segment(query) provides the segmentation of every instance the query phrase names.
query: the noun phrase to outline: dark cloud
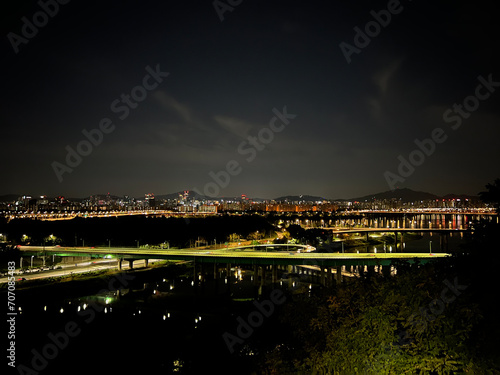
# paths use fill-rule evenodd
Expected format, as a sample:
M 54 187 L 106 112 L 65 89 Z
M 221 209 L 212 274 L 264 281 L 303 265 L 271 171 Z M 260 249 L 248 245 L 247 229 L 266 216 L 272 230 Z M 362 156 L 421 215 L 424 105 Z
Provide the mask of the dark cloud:
M 389 24 L 348 63 L 339 46 L 342 41 L 353 45 L 356 26 L 362 28 L 373 19 L 370 11 L 386 10 L 388 1 L 343 4 L 320 1 L 265 1 L 243 2 L 220 21 L 211 1 L 195 2 L 126 1 L 72 2 L 60 6 L 57 14 L 15 53 L 7 36 L 10 32 L 21 33 L 23 15 L 30 19 L 39 9 L 37 2 L 4 6 L 2 84 L 0 119 L 2 126 L 2 193 L 84 196 L 101 192 L 139 196 L 146 192 L 161 194 L 189 188 L 202 189 L 211 179 L 209 173 L 223 170 L 229 160 L 237 160 L 242 170 L 220 194 L 229 195 L 245 194 L 267 198 L 288 194 L 314 194 L 331 198 L 358 196 L 389 189 L 383 172 L 397 170 L 399 154 L 405 157 L 416 148 L 414 140 L 428 138 L 435 127 L 445 128 L 449 136 L 401 186 L 438 193 L 476 193 L 495 177 L 500 156 L 497 148 L 500 93 L 494 93 L 455 131 L 442 119 L 445 111 L 474 93 L 480 75 L 500 81 L 497 47 L 499 31 L 492 4 L 440 1 L 429 4 L 401 0 L 402 12 L 392 16 Z M 51 165 L 55 160 L 64 164 L 67 146 L 75 148 L 84 138 L 82 131 L 97 128 L 102 118 L 110 118 L 116 128 L 59 183 Z M 111 110 L 111 103 L 142 83 L 147 66 L 157 66 L 171 74 L 122 120 Z M 269 125 L 275 107 L 281 111 L 285 105 L 297 117 L 248 163 L 237 147 Z

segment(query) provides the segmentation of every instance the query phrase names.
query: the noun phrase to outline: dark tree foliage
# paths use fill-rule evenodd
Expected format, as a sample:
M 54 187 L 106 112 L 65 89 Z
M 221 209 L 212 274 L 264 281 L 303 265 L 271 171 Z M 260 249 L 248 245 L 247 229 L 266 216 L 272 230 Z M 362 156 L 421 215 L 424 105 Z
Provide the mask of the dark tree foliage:
M 482 374 L 488 373 L 500 374 L 500 362 L 497 352 L 499 345 L 500 330 L 496 305 L 498 281 L 493 275 L 498 263 L 489 263 L 488 259 L 498 259 L 498 245 L 493 244 L 493 232 L 499 233 L 499 224 L 478 223 L 466 249 L 450 258 L 423 265 L 417 262 L 398 266 L 398 274 L 393 277 L 369 277 L 358 279 L 332 289 L 325 289 L 320 294 L 311 296 L 294 296 L 281 315 L 282 324 L 287 325 L 289 333 L 267 354 L 261 372 L 268 374 L 449 374 L 461 373 Z
M 497 210 L 497 214 L 499 213 L 500 205 L 500 179 L 498 178 L 491 184 L 489 183 L 485 186 L 487 190 L 479 193 L 480 198 L 483 202 L 492 204 L 496 209 Z
M 52 234 L 60 240 L 60 245 L 69 246 L 74 246 L 76 242 L 80 247 L 84 241 L 86 246 L 106 246 L 111 239 L 111 246 L 137 246 L 137 241 L 141 244 L 158 244 L 167 241 L 172 246 L 185 247 L 200 237 L 208 242 L 213 243 L 215 239 L 220 243 L 228 240 L 231 233 L 239 233 L 243 239 L 253 232 L 258 231 L 266 237 L 274 235 L 274 227 L 259 215 L 229 216 L 224 215 L 201 218 L 177 218 L 133 216 L 98 218 L 75 218 L 70 220 L 50 221 L 45 221 L 26 219 L 17 219 L 1 225 L 0 230 L 8 235 L 9 240 L 19 242 L 24 233 L 30 237 L 32 245 L 42 245 L 45 238 Z

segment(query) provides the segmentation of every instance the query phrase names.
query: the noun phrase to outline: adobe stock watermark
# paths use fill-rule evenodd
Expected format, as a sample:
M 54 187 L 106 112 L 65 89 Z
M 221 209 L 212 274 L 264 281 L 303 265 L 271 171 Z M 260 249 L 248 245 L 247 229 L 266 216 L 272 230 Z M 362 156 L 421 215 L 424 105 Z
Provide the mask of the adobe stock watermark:
M 82 323 L 91 324 L 94 320 L 97 313 L 104 311 L 105 307 L 103 304 L 93 301 L 89 303 L 88 308 L 80 309 L 76 314 L 84 320 L 79 322 L 73 320 L 66 323 L 62 331 L 55 333 L 49 332 L 47 335 L 47 343 L 40 349 L 33 348 L 31 352 L 33 356 L 29 365 L 19 364 L 16 368 L 20 375 L 35 375 L 47 368 L 49 362 L 55 359 L 63 350 L 67 348 L 72 338 L 76 338 L 82 331 Z M 98 294 L 111 292 L 127 286 L 131 280 L 136 278 L 125 273 L 120 273 L 112 278 L 108 284 L 108 288 L 99 291 Z
M 213 3 L 214 8 L 221 22 L 225 21 L 224 20 L 224 13 L 230 11 L 228 12 L 232 12 L 235 8 L 236 7 L 241 4 L 243 0 L 224 0 L 226 1 L 218 0 L 214 0 Z
M 54 160 L 51 165 L 58 180 L 62 182 L 64 173 L 70 173 L 82 162 L 83 158 L 91 154 L 94 148 L 100 145 L 104 138 L 104 134 L 110 134 L 115 130 L 116 126 L 109 117 L 104 117 L 99 122 L 98 127 L 89 131 L 85 129 L 81 132 L 85 138 L 76 145 L 75 149 L 69 145 L 64 148 L 67 152 L 65 160 L 65 164 Z M 129 94 L 122 93 L 119 99 L 112 101 L 110 105 L 110 110 L 117 115 L 119 120 L 125 120 L 129 115 L 131 110 L 136 108 L 148 97 L 148 92 L 156 89 L 170 73 L 161 71 L 158 63 L 154 69 L 148 65 L 145 69 L 147 73 L 143 78 L 141 84 L 136 86 L 131 89 Z
M 396 159 L 400 162 L 397 168 L 397 174 L 390 171 L 384 171 L 384 177 L 391 190 L 395 189 L 397 183 L 402 183 L 415 172 L 417 166 L 421 166 L 425 161 L 429 157 L 436 151 L 436 145 L 445 142 L 448 138 L 445 128 L 438 127 L 432 130 L 430 138 L 426 138 L 422 140 L 415 139 L 414 142 L 417 147 L 409 153 L 407 158 L 400 154 Z M 492 74 L 489 74 L 487 79 L 481 76 L 477 78 L 479 82 L 475 90 L 474 95 L 470 95 L 463 99 L 461 104 L 454 103 L 452 107 L 446 110 L 443 114 L 443 119 L 445 123 L 450 124 L 451 130 L 457 130 L 461 126 L 464 119 L 468 119 L 474 111 L 478 109 L 481 101 L 487 100 L 495 91 L 500 86 L 500 82 L 493 81 Z
M 467 289 L 468 285 L 460 285 L 456 276 L 453 281 L 453 284 L 447 279 L 442 282 L 446 285 L 442 290 L 438 298 L 436 298 L 427 305 L 430 312 L 430 315 L 426 307 L 419 307 L 419 313 L 412 314 L 409 318 L 410 325 L 417 326 L 417 330 L 421 333 L 424 332 L 428 325 L 428 323 L 434 321 L 437 317 L 443 313 L 447 305 L 455 301 L 457 297 L 461 295 L 462 291 Z M 409 335 L 407 334 L 401 339 L 405 340 L 409 340 Z M 418 316 L 421 319 L 417 319 Z
M 371 10 L 370 13 L 373 19 L 367 22 L 364 27 L 364 32 L 360 27 L 356 26 L 353 28 L 355 32 L 353 39 L 353 45 L 342 41 L 339 46 L 348 64 L 350 64 L 352 60 L 351 56 L 354 54 L 360 54 L 363 48 L 365 48 L 370 44 L 371 40 L 379 35 L 382 29 L 387 27 L 390 23 L 393 15 L 400 14 L 404 9 L 399 0 L 389 0 L 386 8 L 379 11 Z
M 268 127 L 264 127 L 259 130 L 256 136 L 248 136 L 246 141 L 241 142 L 237 149 L 238 153 L 243 156 L 246 156 L 245 160 L 249 163 L 255 159 L 259 151 L 265 150 L 263 149 L 274 140 L 274 134 L 283 131 L 290 122 L 291 119 L 295 119 L 297 115 L 288 113 L 286 105 L 281 112 L 274 107 L 272 111 L 275 115 L 270 121 Z M 218 196 L 220 189 L 228 186 L 231 180 L 231 176 L 235 177 L 241 173 L 243 169 L 239 162 L 233 159 L 227 162 L 225 170 L 221 170 L 216 173 L 212 171 L 208 174 L 213 181 L 210 181 L 205 184 L 202 192 L 195 188 L 191 189 L 199 194 L 214 198 Z M 282 122 L 277 124 L 278 119 Z
M 70 0 L 39 0 L 37 3 L 41 9 L 33 14 L 30 21 L 25 15 L 21 19 L 23 24 L 21 28 L 21 36 L 11 31 L 6 35 L 16 55 L 20 51 L 19 48 L 21 44 L 28 44 L 29 41 L 37 35 L 40 29 L 46 26 L 50 19 L 54 17 L 59 13 L 60 5 L 64 5 L 68 4 Z
M 457 297 L 461 295 L 463 291 L 467 289 L 468 285 L 462 285 L 458 283 L 458 278 L 454 277 L 453 284 L 447 279 L 444 280 L 445 287 L 441 290 L 439 297 L 431 301 L 428 305 L 428 309 L 425 307 L 419 307 L 419 312 L 411 315 L 408 319 L 410 326 L 414 326 L 419 333 L 423 333 L 428 328 L 428 323 L 433 321 L 444 312 L 447 306 L 456 300 Z M 398 332 L 398 342 L 394 345 L 388 345 L 386 348 L 386 355 L 382 361 L 371 360 L 367 362 L 364 373 L 375 373 L 383 369 L 387 362 L 389 357 L 395 358 L 399 353 L 400 346 L 407 345 L 412 343 L 412 338 L 406 329 L 404 329 Z
M 269 299 L 260 302 L 256 300 L 253 303 L 256 309 L 248 314 L 246 321 L 240 316 L 237 317 L 238 326 L 236 330 L 236 335 L 233 334 L 226 331 L 222 336 L 231 354 L 233 354 L 235 350 L 235 346 L 238 344 L 243 344 L 245 339 L 248 339 L 253 333 L 255 329 L 261 326 L 264 322 L 264 318 L 268 318 L 275 312 L 275 307 L 283 304 L 286 300 L 286 298 L 281 290 L 275 288 L 270 294 Z

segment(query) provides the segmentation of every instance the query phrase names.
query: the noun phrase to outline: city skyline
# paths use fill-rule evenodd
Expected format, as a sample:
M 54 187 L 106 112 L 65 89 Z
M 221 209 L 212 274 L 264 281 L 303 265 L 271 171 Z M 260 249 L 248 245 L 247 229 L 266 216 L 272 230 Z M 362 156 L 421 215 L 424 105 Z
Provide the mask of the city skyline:
M 247 195 L 267 199 L 287 195 L 311 194 L 329 199 L 347 199 L 398 188 L 409 188 L 438 195 L 453 194 L 476 195 L 499 175 L 492 167 L 500 163 L 498 119 L 500 75 L 496 49 L 498 34 L 492 5 L 438 2 L 432 6 L 408 1 L 359 2 L 354 5 L 315 2 L 306 6 L 299 1 L 251 2 L 202 2 L 196 5 L 179 2 L 143 5 L 138 2 L 80 3 L 49 0 L 7 5 L 2 48 L 4 63 L 1 118 L 3 138 L 0 194 L 24 194 L 75 197 L 84 197 L 99 192 L 138 197 L 150 191 L 159 195 L 188 189 L 211 197 Z
M 257 200 L 262 201 L 285 200 L 291 198 L 303 199 L 305 201 L 317 201 L 321 200 L 328 201 L 352 201 L 362 199 L 393 199 L 397 198 L 406 201 L 411 201 L 415 196 L 415 200 L 425 199 L 426 200 L 439 198 L 440 199 L 452 199 L 455 197 L 467 197 L 479 199 L 479 192 L 475 194 L 467 194 L 452 192 L 440 195 L 424 191 L 417 191 L 410 188 L 397 189 L 378 192 L 373 192 L 364 196 L 336 197 L 330 197 L 318 196 L 310 194 L 283 194 L 271 197 L 259 197 L 244 193 L 232 195 L 212 197 L 199 194 L 196 191 L 184 190 L 174 192 L 160 193 L 149 192 L 138 195 L 122 194 L 116 194 L 112 192 L 87 194 L 82 196 L 69 196 L 61 193 L 51 196 L 46 194 L 36 195 L 27 193 L 25 194 L 0 194 L 0 201 L 6 202 L 25 197 L 36 199 L 55 199 L 59 198 L 80 200 L 98 197 L 128 198 L 138 200 L 147 200 L 149 195 L 153 198 L 166 199 L 176 199 L 182 195 L 186 198 L 211 201 L 226 200 Z

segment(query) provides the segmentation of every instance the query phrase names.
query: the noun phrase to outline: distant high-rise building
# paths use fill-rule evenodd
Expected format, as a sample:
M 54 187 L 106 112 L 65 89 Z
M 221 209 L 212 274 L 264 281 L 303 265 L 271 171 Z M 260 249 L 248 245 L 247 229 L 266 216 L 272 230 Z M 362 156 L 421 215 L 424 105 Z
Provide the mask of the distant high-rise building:
M 155 203 L 155 199 L 154 194 L 150 193 L 151 194 L 145 194 L 145 202 L 146 207 L 153 208 L 154 208 L 156 204 Z

